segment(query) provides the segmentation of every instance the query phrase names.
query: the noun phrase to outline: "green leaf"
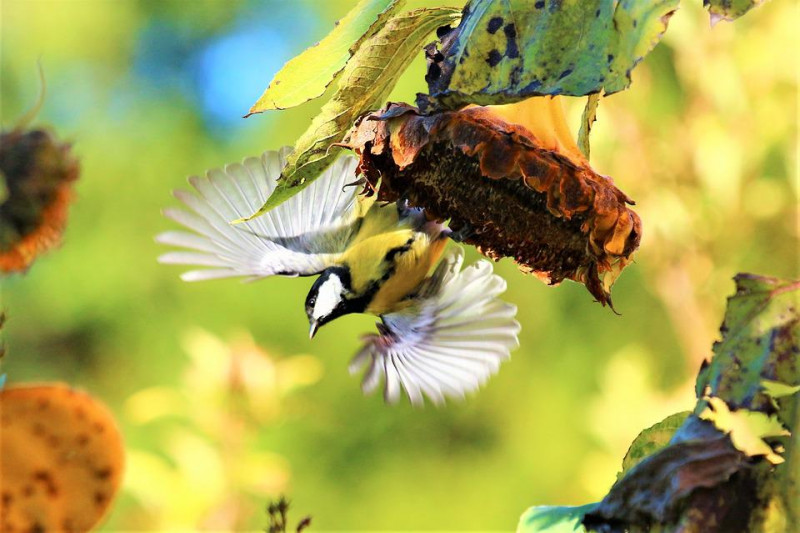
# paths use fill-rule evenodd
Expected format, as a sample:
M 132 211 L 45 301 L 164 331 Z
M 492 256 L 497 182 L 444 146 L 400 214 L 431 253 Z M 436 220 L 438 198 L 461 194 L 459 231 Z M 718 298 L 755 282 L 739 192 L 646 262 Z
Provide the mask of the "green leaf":
M 761 4 L 764 0 L 704 0 L 704 5 L 709 9 L 712 26 L 721 20 L 732 21 L 748 12 L 751 9 Z
M 381 29 L 362 44 L 347 65 L 339 80 L 337 90 L 297 142 L 293 153 L 289 156 L 278 185 L 266 202 L 256 213 L 247 218 L 233 221 L 237 223 L 249 220 L 277 206 L 312 183 L 338 156 L 338 152 L 332 145 L 341 141 L 357 117 L 369 110 L 379 107 L 389 95 L 397 79 L 408 66 L 434 30 L 441 26 L 454 23 L 460 15 L 460 9 L 443 8 L 420 9 L 393 17 Z
M 596 113 L 600 98 L 600 92 L 589 95 L 582 115 L 581 124 L 578 137 L 578 145 L 587 160 L 590 158 L 590 146 L 589 137 L 593 123 L 596 121 Z
M 598 504 L 590 504 L 572 507 L 566 506 L 539 506 L 529 508 L 521 517 L 517 529 L 517 533 L 586 533 L 586 529 L 581 523 L 585 514 L 595 508 Z
M 404 4 L 406 0 L 361 0 L 345 17 L 338 21 L 333 30 L 319 42 L 291 60 L 275 75 L 265 92 L 251 108 L 247 116 L 269 110 L 284 109 L 296 106 L 321 96 L 336 77 L 344 68 L 351 56 L 365 40 L 378 31 L 387 21 Z
M 787 446 L 787 451 L 785 455 L 786 461 L 783 471 L 779 473 L 780 492 L 789 521 L 796 526 L 800 526 L 800 399 L 795 393 L 793 402 L 789 402 L 789 406 L 784 408 L 784 414 L 790 421 L 789 425 L 793 430 L 793 435 Z
M 642 460 L 668 445 L 669 441 L 675 433 L 681 426 L 689 415 L 689 410 L 671 415 L 660 422 L 642 431 L 636 438 L 631 445 L 622 462 L 622 472 L 618 475 L 618 479 Z
M 704 364 L 697 379 L 697 404 L 693 414 L 677 413 L 641 433 L 633 443 L 623 463 L 624 472 L 603 500 L 582 511 L 581 521 L 561 519 L 546 508 L 532 508 L 524 515 L 519 528 L 520 532 L 552 531 L 543 527 L 564 527 L 579 523 L 592 530 L 611 531 L 721 531 L 720 524 L 737 525 L 744 531 L 800 531 L 800 344 L 800 282 L 740 273 L 735 277 L 736 293 L 730 298 L 722 328 L 722 340 L 715 343 L 713 360 Z M 763 456 L 766 460 L 754 461 L 753 456 Z
M 428 74 L 430 95 L 446 107 L 455 107 L 466 103 L 497 104 L 512 102 L 535 95 L 564 95 L 581 96 L 604 90 L 607 95 L 624 89 L 630 84 L 630 72 L 659 41 L 679 0 L 656 0 L 647 2 L 635 0 L 474 0 L 467 7 L 468 11 L 453 35 L 446 36 L 442 50 L 444 61 L 430 65 Z

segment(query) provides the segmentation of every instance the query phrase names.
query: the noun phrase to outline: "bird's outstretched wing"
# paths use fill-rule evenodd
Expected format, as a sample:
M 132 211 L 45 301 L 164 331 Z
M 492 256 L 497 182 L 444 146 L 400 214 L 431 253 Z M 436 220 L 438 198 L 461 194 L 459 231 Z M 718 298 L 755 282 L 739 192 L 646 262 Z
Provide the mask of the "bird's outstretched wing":
M 499 367 L 500 363 L 509 357 L 509 352 L 518 345 L 517 337 L 520 327 L 515 319 L 516 307 L 497 298 L 506 289 L 506 281 L 492 273 L 492 264 L 483 259 L 461 270 L 463 252 L 458 249 L 446 256 L 418 292 L 413 305 L 401 311 L 384 315 L 378 326 L 380 334 L 366 336 L 366 343 L 349 365 L 352 374 L 367 366 L 362 383 L 365 394 L 374 391 L 383 379 L 385 386 L 385 400 L 390 403 L 396 402 L 404 389 L 413 405 L 423 404 L 423 394 L 436 404 L 442 403 L 445 397 L 462 398 L 465 393 L 477 390 Z
M 170 231 L 160 234 L 156 241 L 189 250 L 166 253 L 158 258 L 161 263 L 193 265 L 209 268 L 186 272 L 181 277 L 188 281 L 240 276 L 256 279 L 272 275 L 312 275 L 324 270 L 331 255 L 343 252 L 357 230 L 359 219 L 357 187 L 344 187 L 354 180 L 355 157 L 341 157 L 313 183 L 289 200 L 250 222 L 232 225 L 231 221 L 252 214 L 263 204 L 275 188 L 290 149 L 284 148 L 280 152 L 268 151 L 258 158 L 249 158 L 240 163 L 209 171 L 204 177 L 192 176 L 189 181 L 196 191 L 175 191 L 175 195 L 188 209 L 165 209 L 165 215 L 192 231 Z

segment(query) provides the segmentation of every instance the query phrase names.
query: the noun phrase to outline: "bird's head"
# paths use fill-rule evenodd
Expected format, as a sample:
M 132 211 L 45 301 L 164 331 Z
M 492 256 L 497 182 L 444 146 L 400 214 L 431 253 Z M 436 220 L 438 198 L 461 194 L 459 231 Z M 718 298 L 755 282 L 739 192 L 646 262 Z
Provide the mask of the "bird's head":
M 323 272 L 310 289 L 305 302 L 305 308 L 310 324 L 309 335 L 312 339 L 318 328 L 334 319 L 346 314 L 359 311 L 354 306 L 352 301 L 346 297 L 351 294 L 350 285 L 350 275 L 346 268 L 338 267 L 331 267 Z

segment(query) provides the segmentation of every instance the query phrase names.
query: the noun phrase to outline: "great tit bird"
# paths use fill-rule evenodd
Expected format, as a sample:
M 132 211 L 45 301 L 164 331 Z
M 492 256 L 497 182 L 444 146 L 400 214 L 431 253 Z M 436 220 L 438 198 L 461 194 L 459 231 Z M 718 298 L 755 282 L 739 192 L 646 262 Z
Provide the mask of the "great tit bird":
M 233 226 L 230 221 L 252 214 L 274 190 L 290 148 L 207 172 L 206 176 L 188 178 L 196 192 L 176 191 L 175 196 L 192 211 L 168 208 L 164 215 L 192 231 L 168 231 L 156 237 L 159 242 L 190 250 L 165 253 L 158 260 L 163 263 L 194 265 L 209 268 L 189 271 L 180 276 L 187 281 L 243 276 L 251 280 L 272 276 L 318 276 L 307 296 L 305 306 L 312 338 L 320 326 L 348 313 L 369 313 L 379 316 L 378 335 L 370 335 L 350 365 L 351 374 L 369 364 L 361 386 L 367 394 L 385 381 L 385 400 L 394 404 L 404 390 L 413 404 L 422 404 L 424 395 L 438 405 L 446 397 L 462 397 L 485 382 L 518 344 L 519 324 L 515 321 L 516 307 L 496 298 L 506 287 L 503 279 L 492 273 L 492 265 L 484 259 L 462 270 L 463 254 L 460 248 L 445 252 L 449 230 L 437 222 L 428 220 L 423 211 L 402 205 L 383 205 L 359 193 L 352 183 L 357 159 L 343 156 L 300 193 L 252 221 Z M 432 275 L 427 275 L 441 257 Z

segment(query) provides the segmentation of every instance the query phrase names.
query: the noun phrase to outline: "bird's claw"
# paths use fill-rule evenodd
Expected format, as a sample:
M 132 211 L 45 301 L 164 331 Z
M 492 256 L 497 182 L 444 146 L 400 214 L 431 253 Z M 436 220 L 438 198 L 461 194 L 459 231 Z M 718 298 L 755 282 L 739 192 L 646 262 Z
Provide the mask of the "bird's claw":
M 455 230 L 448 229 L 446 236 L 456 242 L 465 243 L 467 240 L 476 235 L 476 232 L 474 227 L 468 223 L 464 223 L 459 229 Z

